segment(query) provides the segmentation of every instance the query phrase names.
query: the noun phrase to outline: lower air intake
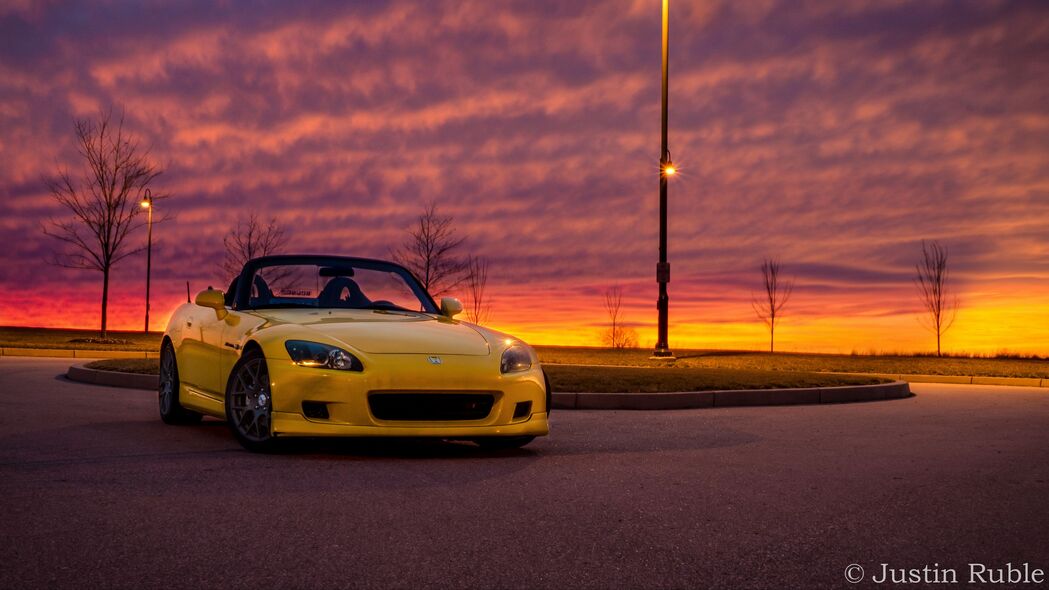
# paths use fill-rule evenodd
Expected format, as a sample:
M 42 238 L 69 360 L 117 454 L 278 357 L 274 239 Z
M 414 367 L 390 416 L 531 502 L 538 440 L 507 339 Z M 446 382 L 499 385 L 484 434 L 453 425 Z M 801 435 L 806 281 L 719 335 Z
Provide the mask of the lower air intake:
M 515 407 L 513 418 L 518 419 L 528 416 L 531 412 L 532 401 L 525 401 L 523 402 L 518 402 Z
M 323 402 L 316 402 L 304 401 L 302 405 L 303 414 L 308 418 L 326 420 L 330 419 L 328 410 L 327 403 Z
M 377 419 L 395 421 L 449 421 L 480 420 L 486 418 L 490 413 L 494 403 L 494 396 L 489 394 L 439 393 L 373 393 L 367 398 L 372 415 Z

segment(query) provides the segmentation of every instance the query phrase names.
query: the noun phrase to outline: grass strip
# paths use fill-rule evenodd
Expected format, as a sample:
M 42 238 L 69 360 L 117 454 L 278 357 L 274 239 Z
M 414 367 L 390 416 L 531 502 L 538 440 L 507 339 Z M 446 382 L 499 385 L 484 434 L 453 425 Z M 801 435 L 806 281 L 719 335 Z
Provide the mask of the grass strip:
M 583 367 L 550 365 L 545 367 L 555 392 L 657 392 L 781 388 L 801 388 L 882 383 L 886 380 L 871 377 L 806 373 L 720 369 L 700 369 L 680 368 L 658 369 L 627 367 Z M 159 371 L 159 361 L 155 359 L 107 359 L 90 362 L 85 365 L 93 369 L 156 375 Z
M 893 374 L 971 376 L 1037 378 L 1049 378 L 1049 360 L 1037 358 L 987 358 L 884 355 L 842 355 L 799 353 L 774 353 L 746 351 L 702 350 L 676 350 L 677 359 L 671 362 L 649 359 L 651 351 L 634 349 L 618 350 L 594 348 L 537 346 L 536 350 L 544 366 L 555 364 L 587 364 L 644 367 L 728 369 L 752 371 L 875 373 Z

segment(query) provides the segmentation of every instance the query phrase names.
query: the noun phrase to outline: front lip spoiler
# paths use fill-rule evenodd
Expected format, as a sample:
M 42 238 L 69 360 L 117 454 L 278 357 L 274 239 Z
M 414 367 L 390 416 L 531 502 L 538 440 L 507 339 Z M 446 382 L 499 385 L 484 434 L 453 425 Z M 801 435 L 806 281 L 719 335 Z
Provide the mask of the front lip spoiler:
M 426 423 L 418 425 L 401 422 L 378 425 L 355 425 L 308 420 L 300 413 L 274 411 L 272 415 L 273 432 L 276 436 L 293 437 L 408 437 L 457 439 L 487 436 L 545 436 L 549 434 L 548 414 L 544 412 L 533 413 L 527 420 L 506 424 L 488 425 L 467 425 L 460 423 L 451 423 L 444 425 Z

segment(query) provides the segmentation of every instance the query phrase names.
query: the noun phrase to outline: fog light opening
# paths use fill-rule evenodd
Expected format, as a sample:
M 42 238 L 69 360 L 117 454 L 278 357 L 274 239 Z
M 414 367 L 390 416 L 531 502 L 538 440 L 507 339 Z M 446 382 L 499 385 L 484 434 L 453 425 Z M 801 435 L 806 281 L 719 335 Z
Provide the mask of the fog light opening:
M 515 410 L 513 416 L 514 419 L 518 419 L 523 418 L 531 414 L 532 401 L 525 401 L 523 402 L 518 402 L 515 407 Z
M 318 419 L 327 420 L 330 418 L 328 408 L 326 402 L 304 401 L 302 404 L 302 411 L 304 416 L 311 419 Z

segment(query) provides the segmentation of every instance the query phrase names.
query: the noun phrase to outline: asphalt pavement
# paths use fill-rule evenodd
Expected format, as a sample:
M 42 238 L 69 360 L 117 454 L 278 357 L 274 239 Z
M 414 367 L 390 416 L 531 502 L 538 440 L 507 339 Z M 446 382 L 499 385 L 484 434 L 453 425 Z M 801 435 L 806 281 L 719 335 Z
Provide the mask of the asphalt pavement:
M 553 414 L 552 435 L 516 452 L 488 452 L 467 443 L 403 441 L 306 441 L 277 456 L 245 453 L 219 420 L 188 427 L 165 426 L 157 416 L 155 394 L 75 383 L 61 377 L 71 360 L 3 358 L 0 364 L 0 588 L 340 588 L 539 588 L 694 588 L 871 587 L 882 568 L 953 568 L 966 579 L 972 562 L 995 568 L 1023 564 L 1049 571 L 1049 390 L 1033 388 L 916 384 L 910 399 L 833 405 L 655 411 L 563 411 Z M 865 580 L 852 586 L 843 575 L 852 563 L 865 569 Z

